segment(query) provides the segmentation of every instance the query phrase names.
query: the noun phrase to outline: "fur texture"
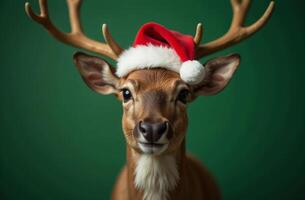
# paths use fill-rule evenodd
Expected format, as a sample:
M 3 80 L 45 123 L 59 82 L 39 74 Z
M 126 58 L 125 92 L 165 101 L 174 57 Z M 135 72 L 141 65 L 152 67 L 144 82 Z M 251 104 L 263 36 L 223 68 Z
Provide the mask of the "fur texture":
M 116 73 L 119 77 L 123 77 L 128 74 L 132 71 L 139 69 L 150 68 L 154 68 L 161 67 L 179 73 L 182 63 L 179 57 L 173 49 L 168 47 L 160 46 L 155 46 L 151 44 L 147 45 L 139 45 L 136 47 L 132 47 L 124 51 L 120 57 L 118 58 L 117 69 Z
M 189 60 L 183 63 L 180 58 L 177 54 L 174 49 L 168 47 L 160 46 L 155 46 L 150 44 L 148 45 L 139 45 L 135 47 L 132 47 L 125 51 L 123 53 L 118 59 L 117 68 L 116 74 L 120 77 L 123 77 L 135 70 L 148 68 L 158 68 L 160 67 L 176 72 L 180 74 L 182 80 L 190 84 L 196 84 L 200 82 L 204 77 L 204 68 L 201 63 L 196 60 Z
M 204 68 L 202 64 L 196 60 L 190 60 L 183 63 L 180 69 L 180 75 L 182 80 L 192 85 L 200 83 L 204 78 L 205 74 L 205 72 Z
M 172 190 L 176 187 L 179 177 L 178 171 L 174 157 L 170 156 L 164 156 L 156 157 L 149 155 L 141 155 L 137 163 L 135 174 L 135 185 L 137 189 L 143 190 L 144 193 L 143 200 L 166 200 L 168 195 L 168 191 Z

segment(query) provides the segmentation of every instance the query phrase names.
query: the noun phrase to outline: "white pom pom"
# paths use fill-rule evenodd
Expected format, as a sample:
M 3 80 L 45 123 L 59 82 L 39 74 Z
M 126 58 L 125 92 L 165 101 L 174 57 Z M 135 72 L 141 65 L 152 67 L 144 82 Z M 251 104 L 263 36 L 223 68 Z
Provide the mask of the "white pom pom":
M 191 85 L 197 84 L 198 83 L 202 81 L 205 75 L 205 71 L 203 65 L 199 62 L 196 60 L 190 60 L 183 63 L 180 69 L 180 76 L 182 80 Z

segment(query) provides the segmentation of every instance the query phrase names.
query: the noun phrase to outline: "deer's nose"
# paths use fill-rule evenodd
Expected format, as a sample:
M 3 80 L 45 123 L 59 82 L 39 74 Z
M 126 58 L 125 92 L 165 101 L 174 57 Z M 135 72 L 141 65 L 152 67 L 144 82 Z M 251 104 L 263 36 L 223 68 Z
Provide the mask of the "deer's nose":
M 168 128 L 168 122 L 164 121 L 166 122 L 151 123 L 151 122 L 140 121 L 138 125 L 138 132 L 150 143 L 156 142 L 160 139 L 162 135 L 166 133 Z

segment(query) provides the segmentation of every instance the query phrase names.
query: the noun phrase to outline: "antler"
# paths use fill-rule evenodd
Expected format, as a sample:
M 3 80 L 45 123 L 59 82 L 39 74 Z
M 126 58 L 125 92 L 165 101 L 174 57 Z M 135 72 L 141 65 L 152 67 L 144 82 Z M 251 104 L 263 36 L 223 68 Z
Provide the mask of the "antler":
M 198 23 L 196 29 L 196 33 L 194 37 L 194 42 L 196 46 L 200 45 L 202 37 L 203 29 L 202 24 L 200 23 Z
M 221 50 L 238 43 L 243 40 L 247 38 L 256 32 L 264 26 L 270 17 L 272 13 L 274 6 L 274 1 L 271 1 L 267 9 L 260 19 L 251 25 L 245 27 L 243 26 L 246 15 L 250 4 L 250 0 L 231 0 L 232 7 L 233 11 L 233 16 L 232 20 L 231 25 L 228 32 L 221 37 L 215 40 L 203 45 L 199 45 L 196 51 L 197 58 L 200 58 L 206 55 L 208 55 L 220 50 Z M 197 27 L 197 33 L 198 31 L 198 25 Z
M 35 21 L 40 24 L 52 35 L 58 40 L 64 43 L 93 52 L 106 56 L 114 60 L 118 59 L 117 58 L 123 50 L 113 39 L 109 32 L 106 24 L 103 24 L 102 31 L 107 44 L 93 40 L 87 37 L 83 32 L 80 22 L 79 16 L 79 12 L 81 4 L 81 0 L 67 0 L 69 12 L 71 29 L 71 33 L 65 33 L 58 30 L 53 24 L 49 17 L 47 4 L 47 0 L 39 0 L 40 10 L 40 15 L 36 15 L 33 11 L 28 1 L 25 5 L 25 10 L 29 17 Z

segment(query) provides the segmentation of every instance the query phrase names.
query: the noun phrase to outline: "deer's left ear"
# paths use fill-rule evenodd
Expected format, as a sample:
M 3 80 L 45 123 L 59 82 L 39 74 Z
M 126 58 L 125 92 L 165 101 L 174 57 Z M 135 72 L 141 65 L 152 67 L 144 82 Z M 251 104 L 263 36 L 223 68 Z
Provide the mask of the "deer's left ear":
M 205 96 L 212 95 L 216 94 L 224 89 L 229 82 L 237 68 L 240 63 L 240 56 L 237 54 L 232 54 L 232 55 L 221 57 L 208 61 L 205 65 L 205 78 L 198 84 L 193 86 L 193 89 L 196 96 L 203 95 Z
M 85 82 L 90 88 L 96 92 L 103 94 L 105 94 L 118 93 L 117 86 L 119 82 L 119 78 L 114 74 L 114 71 L 112 67 L 105 61 L 97 57 L 87 55 L 83 53 L 79 52 L 75 54 L 74 55 L 74 62 L 78 69 L 82 77 Z

